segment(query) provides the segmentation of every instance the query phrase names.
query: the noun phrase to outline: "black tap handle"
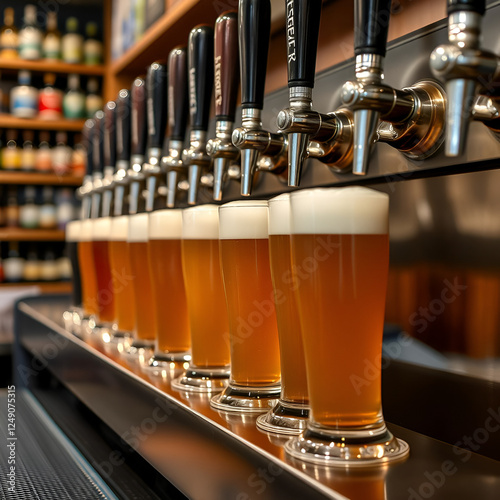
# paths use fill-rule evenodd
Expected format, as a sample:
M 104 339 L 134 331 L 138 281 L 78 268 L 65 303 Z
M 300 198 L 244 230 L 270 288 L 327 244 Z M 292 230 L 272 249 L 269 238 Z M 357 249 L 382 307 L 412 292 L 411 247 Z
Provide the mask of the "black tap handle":
M 354 47 L 356 55 L 365 54 L 376 54 L 385 57 L 390 16 L 391 0 L 355 0 L 354 7 L 354 38 L 355 42 Z
M 93 172 L 93 136 L 95 125 L 94 119 L 87 119 L 84 124 L 83 131 L 82 129 L 83 142 L 86 152 L 86 176 L 92 176 Z
M 455 12 L 464 11 L 470 11 L 475 12 L 481 15 L 485 13 L 486 4 L 486 0 L 448 0 L 447 5 L 447 11 L 448 15 L 449 15 Z
M 298 86 L 314 88 L 316 58 L 322 1 L 322 0 L 287 0 L 286 5 L 287 26 L 286 24 L 287 46 L 288 74 L 288 87 L 294 87 Z
M 167 121 L 167 66 L 158 62 L 154 62 L 148 67 L 146 79 L 147 107 L 148 139 L 148 145 L 152 148 L 160 148 L 162 147 L 165 134 Z
M 215 115 L 216 119 L 234 122 L 235 116 L 239 79 L 238 50 L 238 17 L 237 12 L 227 12 L 218 17 L 215 24 L 214 47 L 215 100 Z
M 239 0 L 238 16 L 239 20 L 239 40 L 241 87 L 241 102 L 242 108 L 252 108 L 263 109 L 265 80 L 266 74 L 270 32 L 270 19 L 271 9 L 269 0 Z
M 104 136 L 104 113 L 101 109 L 95 113 L 94 118 L 94 130 L 92 135 L 93 149 L 93 173 L 103 172 L 104 154 L 103 144 Z
M 145 80 L 141 77 L 136 77 L 132 85 L 131 92 L 131 154 L 144 156 L 146 151 L 147 131 L 146 124 L 147 120 L 146 109 L 146 91 Z
M 131 104 L 130 91 L 126 89 L 121 89 L 116 100 L 116 153 L 118 161 L 124 161 L 128 162 L 130 158 L 131 122 L 131 113 L 130 108 Z
M 108 101 L 104 107 L 104 128 L 103 132 L 104 136 L 103 148 L 104 154 L 104 166 L 111 167 L 109 166 L 115 167 L 116 161 L 116 103 L 113 101 Z
M 168 104 L 169 112 L 168 116 L 170 140 L 175 140 L 184 141 L 186 130 L 188 111 L 188 88 L 187 65 L 187 48 L 183 46 L 173 48 L 169 55 L 168 66 Z
M 214 34 L 213 30 L 210 26 L 200 25 L 192 29 L 189 36 L 188 53 L 189 87 L 189 104 L 191 124 L 191 130 L 208 130 L 208 125 L 214 77 L 213 73 L 214 69 L 213 63 L 214 57 Z

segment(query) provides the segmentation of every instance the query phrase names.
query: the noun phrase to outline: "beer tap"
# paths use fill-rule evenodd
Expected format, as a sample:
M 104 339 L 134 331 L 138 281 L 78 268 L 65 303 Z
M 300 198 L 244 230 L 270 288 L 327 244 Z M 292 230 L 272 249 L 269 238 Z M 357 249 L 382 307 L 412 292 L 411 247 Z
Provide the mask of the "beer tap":
M 102 197 L 102 216 L 105 217 L 109 216 L 111 212 L 111 206 L 113 194 L 112 187 L 113 177 L 115 169 L 116 159 L 116 103 L 113 101 L 108 101 L 104 107 L 103 134 L 103 157 L 104 161 L 102 187 L 103 192 Z
M 434 153 L 442 144 L 444 136 L 445 94 L 443 89 L 434 81 L 421 81 L 408 88 L 396 89 L 383 83 L 383 65 L 385 56 L 390 13 L 391 0 L 356 0 L 354 4 L 355 33 L 355 67 L 356 81 L 344 84 L 341 96 L 343 104 L 354 111 L 353 149 L 353 174 L 366 175 L 372 145 L 378 140 L 387 143 L 400 151 L 410 159 L 419 160 L 427 157 Z
M 431 54 L 430 63 L 434 75 L 444 81 L 448 100 L 447 113 L 447 125 L 445 145 L 445 155 L 455 157 L 462 154 L 466 143 L 469 122 L 474 112 L 475 99 L 482 83 L 487 84 L 497 77 L 499 72 L 497 55 L 480 48 L 481 22 L 485 9 L 485 0 L 448 0 L 448 44 L 438 46 Z M 491 119 L 491 113 L 486 113 L 485 120 Z M 498 115 L 498 107 L 494 114 Z
M 270 0 L 239 0 L 238 16 L 239 20 L 239 49 L 240 63 L 242 120 L 241 127 L 235 129 L 232 136 L 233 144 L 240 149 L 241 159 L 241 194 L 246 197 L 251 194 L 255 172 L 259 169 L 277 173 L 283 172 L 286 167 L 285 155 L 286 151 L 286 142 L 282 134 L 272 133 L 263 128 L 261 117 L 263 106 L 266 71 L 270 33 Z
M 222 197 L 222 186 L 227 169 L 230 163 L 238 158 L 239 150 L 232 144 L 232 135 L 234 123 L 239 79 L 238 62 L 238 29 L 236 12 L 228 12 L 218 17 L 216 21 L 214 39 L 215 111 L 216 126 L 215 131 L 216 136 L 208 141 L 207 151 L 213 160 L 213 199 L 220 201 Z
M 113 178 L 114 192 L 114 208 L 113 212 L 116 217 L 124 213 L 124 206 L 125 189 L 127 182 L 127 173 L 130 163 L 130 149 L 131 127 L 131 100 L 130 91 L 126 89 L 121 89 L 116 100 L 116 170 Z
M 83 130 L 82 131 L 83 141 L 86 151 L 86 172 L 81 186 L 78 190 L 79 197 L 82 201 L 81 210 L 81 219 L 88 219 L 91 215 L 91 206 L 93 182 L 93 134 L 95 126 L 95 123 L 93 119 L 87 119 L 84 124 Z
M 154 202 L 157 191 L 157 185 L 161 172 L 161 165 L 162 149 L 167 123 L 167 66 L 158 62 L 155 62 L 148 67 L 146 79 L 147 109 L 148 137 L 148 146 L 147 159 L 143 167 L 144 174 L 146 178 L 147 195 L 146 200 L 146 211 L 152 211 L 154 207 Z
M 100 110 L 94 114 L 94 129 L 92 134 L 93 174 L 92 204 L 91 209 L 91 218 L 97 218 L 100 216 L 101 200 L 101 195 L 103 183 L 103 167 L 104 159 L 103 146 L 104 124 L 104 112 Z
M 183 164 L 188 167 L 188 205 L 196 205 L 199 182 L 203 171 L 209 168 L 210 158 L 206 152 L 207 136 L 211 99 L 213 87 L 213 57 L 214 33 L 211 27 L 204 25 L 199 25 L 190 31 L 188 46 L 189 111 L 190 115 L 190 133 L 189 148 L 183 151 Z
M 131 92 L 131 153 L 129 169 L 127 173 L 127 176 L 130 187 L 129 194 L 129 213 L 132 214 L 138 213 L 140 197 L 144 182 L 144 175 L 142 168 L 144 161 L 146 149 L 147 130 L 146 125 L 147 116 L 146 113 L 146 87 L 144 77 L 136 77 L 132 85 Z
M 169 129 L 168 146 L 168 155 L 163 157 L 161 161 L 163 170 L 167 173 L 167 207 L 173 208 L 175 204 L 179 174 L 183 172 L 185 168 L 182 159 L 182 155 L 187 123 L 188 109 L 187 53 L 187 49 L 183 46 L 173 48 L 169 55 L 168 62 L 168 125 Z

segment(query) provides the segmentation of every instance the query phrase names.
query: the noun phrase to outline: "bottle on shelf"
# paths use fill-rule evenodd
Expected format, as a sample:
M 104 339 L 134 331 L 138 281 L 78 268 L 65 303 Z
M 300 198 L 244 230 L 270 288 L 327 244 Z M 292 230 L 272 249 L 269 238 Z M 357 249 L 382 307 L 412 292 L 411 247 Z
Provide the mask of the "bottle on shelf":
M 24 23 L 22 28 L 19 33 L 19 56 L 24 59 L 31 60 L 41 59 L 42 54 L 42 43 L 43 35 L 41 30 L 37 23 L 37 15 L 36 6 L 31 4 L 25 5 L 24 14 Z
M 75 135 L 74 143 L 74 147 L 72 153 L 71 167 L 73 175 L 84 177 L 86 170 L 86 150 L 82 142 L 82 138 L 81 134 L 79 135 Z
M 57 24 L 57 13 L 54 11 L 49 11 L 47 15 L 46 32 L 43 41 L 42 47 L 43 57 L 49 60 L 61 60 L 61 34 L 58 29 Z
M 86 98 L 84 93 L 80 87 L 80 78 L 78 74 L 68 74 L 68 87 L 63 99 L 63 107 L 64 117 L 68 119 L 78 119 L 85 118 L 86 112 Z
M 0 57 L 7 59 L 17 59 L 19 56 L 19 38 L 18 31 L 14 23 L 14 10 L 11 6 L 4 9 L 4 24 L 0 32 Z
M 57 226 L 57 209 L 54 200 L 54 188 L 50 186 L 44 186 L 42 193 L 42 198 L 43 202 L 39 209 L 39 227 L 43 229 L 55 229 Z
M 62 47 L 62 58 L 65 63 L 81 63 L 83 59 L 83 36 L 78 33 L 78 19 L 74 17 L 69 17 L 66 22 L 66 33 L 63 35 L 61 43 Z
M 72 153 L 71 149 L 67 144 L 68 140 L 67 133 L 63 131 L 56 132 L 56 145 L 52 152 L 52 167 L 55 173 L 59 175 L 63 175 L 69 173 L 71 166 L 71 161 Z
M 19 210 L 18 195 L 17 190 L 14 186 L 9 186 L 7 198 L 7 203 L 5 211 L 5 218 L 6 226 L 12 228 L 19 227 Z
M 18 144 L 18 132 L 12 129 L 8 129 L 6 135 L 6 143 L 2 149 L 2 165 L 3 169 L 8 170 L 19 170 L 21 167 L 21 150 Z
M 65 229 L 67 223 L 75 218 L 76 214 L 75 212 L 74 197 L 72 189 L 68 188 L 63 188 L 56 194 L 57 216 L 57 225 L 58 229 L 63 230 Z
M 103 44 L 97 37 L 98 28 L 96 22 L 90 22 L 86 24 L 85 30 L 86 36 L 83 48 L 84 58 L 84 63 L 88 65 L 97 65 L 102 63 L 103 57 Z
M 24 191 L 24 200 L 19 209 L 19 226 L 26 229 L 35 229 L 40 227 L 40 208 L 36 202 L 36 188 L 33 186 L 25 186 Z
M 43 259 L 41 263 L 40 270 L 40 281 L 57 281 L 59 278 L 59 271 L 55 256 L 54 250 L 49 246 L 48 246 L 44 253 Z
M 38 90 L 31 85 L 31 71 L 21 70 L 18 75 L 18 85 L 12 88 L 10 95 L 10 109 L 13 116 L 24 118 L 32 118 L 36 116 L 38 112 Z
M 72 269 L 71 262 L 64 250 L 62 257 L 61 255 L 56 261 L 58 272 L 58 280 L 69 281 L 72 279 Z
M 19 247 L 19 242 L 9 242 L 9 248 L 7 258 L 3 262 L 4 275 L 7 282 L 18 282 L 22 281 L 23 277 L 23 271 L 25 263 L 25 259 L 20 256 Z
M 34 144 L 34 132 L 30 130 L 25 130 L 23 133 L 23 145 L 21 153 L 21 170 L 30 171 L 35 170 L 36 160 L 36 150 Z
M 41 264 L 36 247 L 33 245 L 31 245 L 28 251 L 26 256 L 26 260 L 24 264 L 23 273 L 23 280 L 25 281 L 32 282 L 39 281 L 41 272 Z
M 63 94 L 61 90 L 55 87 L 56 75 L 53 73 L 46 73 L 44 76 L 44 88 L 39 91 L 39 111 L 38 118 L 49 120 L 60 119 L 62 116 L 62 108 Z
M 50 133 L 47 131 L 41 131 L 39 135 L 39 145 L 37 150 L 36 159 L 35 170 L 42 172 L 48 172 L 52 171 L 52 152 L 50 146 Z
M 93 77 L 90 77 L 87 82 L 87 86 L 86 88 L 87 92 L 86 99 L 86 118 L 93 118 L 97 111 L 103 108 L 103 100 L 99 92 L 99 84 L 97 78 Z

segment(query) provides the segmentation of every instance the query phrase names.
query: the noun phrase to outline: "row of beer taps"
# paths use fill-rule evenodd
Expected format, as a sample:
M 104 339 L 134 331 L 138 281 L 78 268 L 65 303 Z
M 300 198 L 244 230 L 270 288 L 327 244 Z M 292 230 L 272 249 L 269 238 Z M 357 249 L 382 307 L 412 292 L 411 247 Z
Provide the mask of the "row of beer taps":
M 397 149 L 410 160 L 424 159 L 435 153 L 445 143 L 445 155 L 454 157 L 462 155 L 471 118 L 482 121 L 496 134 L 500 129 L 500 104 L 495 98 L 496 82 L 500 74 L 500 58 L 480 46 L 481 22 L 485 9 L 485 0 L 448 0 L 448 44 L 438 46 L 430 55 L 430 67 L 435 77 L 444 83 L 444 89 L 434 77 L 397 90 L 383 82 L 391 0 L 354 0 L 355 79 L 344 84 L 341 93 L 341 106 L 333 112 L 323 113 L 313 110 L 313 91 L 322 0 L 286 0 L 286 30 L 289 103 L 277 116 L 278 131 L 272 132 L 263 127 L 262 116 L 270 33 L 271 6 L 269 0 L 239 0 L 238 11 L 221 14 L 214 26 L 200 25 L 190 31 L 187 47 L 176 47 L 170 52 L 167 63 L 155 62 L 148 67 L 146 77 L 136 77 L 130 89 L 124 89 L 85 125 L 88 171 L 81 190 L 83 218 L 125 213 L 125 202 L 129 214 L 153 210 L 162 198 L 168 208 L 180 203 L 197 204 L 200 185 L 211 189 L 214 200 L 221 201 L 225 184 L 232 178 L 241 181 L 241 196 L 249 196 L 258 173 L 264 171 L 288 176 L 288 186 L 299 186 L 304 161 L 314 157 L 335 171 L 366 175 L 374 143 L 384 142 Z M 241 125 L 235 129 L 236 103 L 241 84 Z M 211 106 L 214 97 L 215 135 L 208 139 Z

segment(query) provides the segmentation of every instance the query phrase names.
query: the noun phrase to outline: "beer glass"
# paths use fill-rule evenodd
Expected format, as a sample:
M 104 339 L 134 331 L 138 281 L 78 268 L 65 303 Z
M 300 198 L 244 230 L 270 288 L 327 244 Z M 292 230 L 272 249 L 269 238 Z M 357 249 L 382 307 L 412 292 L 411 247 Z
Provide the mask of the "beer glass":
M 149 239 L 148 248 L 152 293 L 152 299 L 154 304 L 156 341 L 153 357 L 149 360 L 149 366 L 154 368 L 174 362 L 190 361 L 190 337 L 186 298 L 182 268 L 181 244 L 182 232 L 182 209 L 165 209 L 149 213 Z
M 300 437 L 291 439 L 284 447 L 295 458 L 319 464 L 354 466 L 373 465 L 404 458 L 409 452 L 408 445 L 391 434 L 386 427 L 382 414 L 381 397 L 381 373 L 365 373 L 367 362 L 380 367 L 389 258 L 388 212 L 389 204 L 388 195 L 362 187 L 311 189 L 291 193 L 291 244 L 292 266 L 297 272 L 295 287 L 306 360 L 310 413 L 307 428 Z
M 280 365 L 278 337 L 274 299 L 269 263 L 268 230 L 268 205 L 266 201 L 242 200 L 220 206 L 219 221 L 220 254 L 223 280 L 227 305 L 229 324 L 229 338 L 231 365 L 229 383 L 222 393 L 211 398 L 211 406 L 219 410 L 234 411 L 262 412 L 270 409 L 276 403 L 280 393 Z
M 148 357 L 155 341 L 155 317 L 156 313 L 153 298 L 149 267 L 147 246 L 148 242 L 148 214 L 142 213 L 129 216 L 127 237 L 132 281 L 132 293 L 135 309 L 135 320 L 132 335 L 134 340 L 123 352 L 130 355 Z
M 270 200 L 268 204 L 269 210 L 269 217 L 268 221 L 270 265 L 271 274 L 274 291 L 279 340 L 281 367 L 281 396 L 274 408 L 267 413 L 258 417 L 256 422 L 258 427 L 266 431 L 284 434 L 298 434 L 305 428 L 309 414 L 307 384 L 304 353 L 300 325 L 295 296 L 295 285 L 294 272 L 291 265 L 290 244 L 290 195 L 285 193 Z
M 191 336 L 191 363 L 184 374 L 172 382 L 172 387 L 181 390 L 188 390 L 200 392 L 216 392 L 221 390 L 228 384 L 230 359 L 229 346 L 229 329 L 224 291 L 220 267 L 219 246 L 219 214 L 217 205 L 202 205 L 182 210 L 182 264 L 188 311 Z
M 97 295 L 97 281 L 94 263 L 92 237 L 92 226 L 93 222 L 90 218 L 82 221 L 81 226 L 80 239 L 78 243 L 78 256 L 80 271 L 82 286 L 82 303 L 85 321 L 88 322 L 89 318 L 96 316 L 98 314 Z
M 81 320 L 83 316 L 82 301 L 82 293 L 80 272 L 80 268 L 78 260 L 78 248 L 81 232 L 81 221 L 77 220 L 68 222 L 65 229 L 66 250 L 71 263 L 72 271 L 72 285 L 71 304 L 69 309 L 63 313 L 63 319 L 67 330 L 79 335 L 80 333 Z

